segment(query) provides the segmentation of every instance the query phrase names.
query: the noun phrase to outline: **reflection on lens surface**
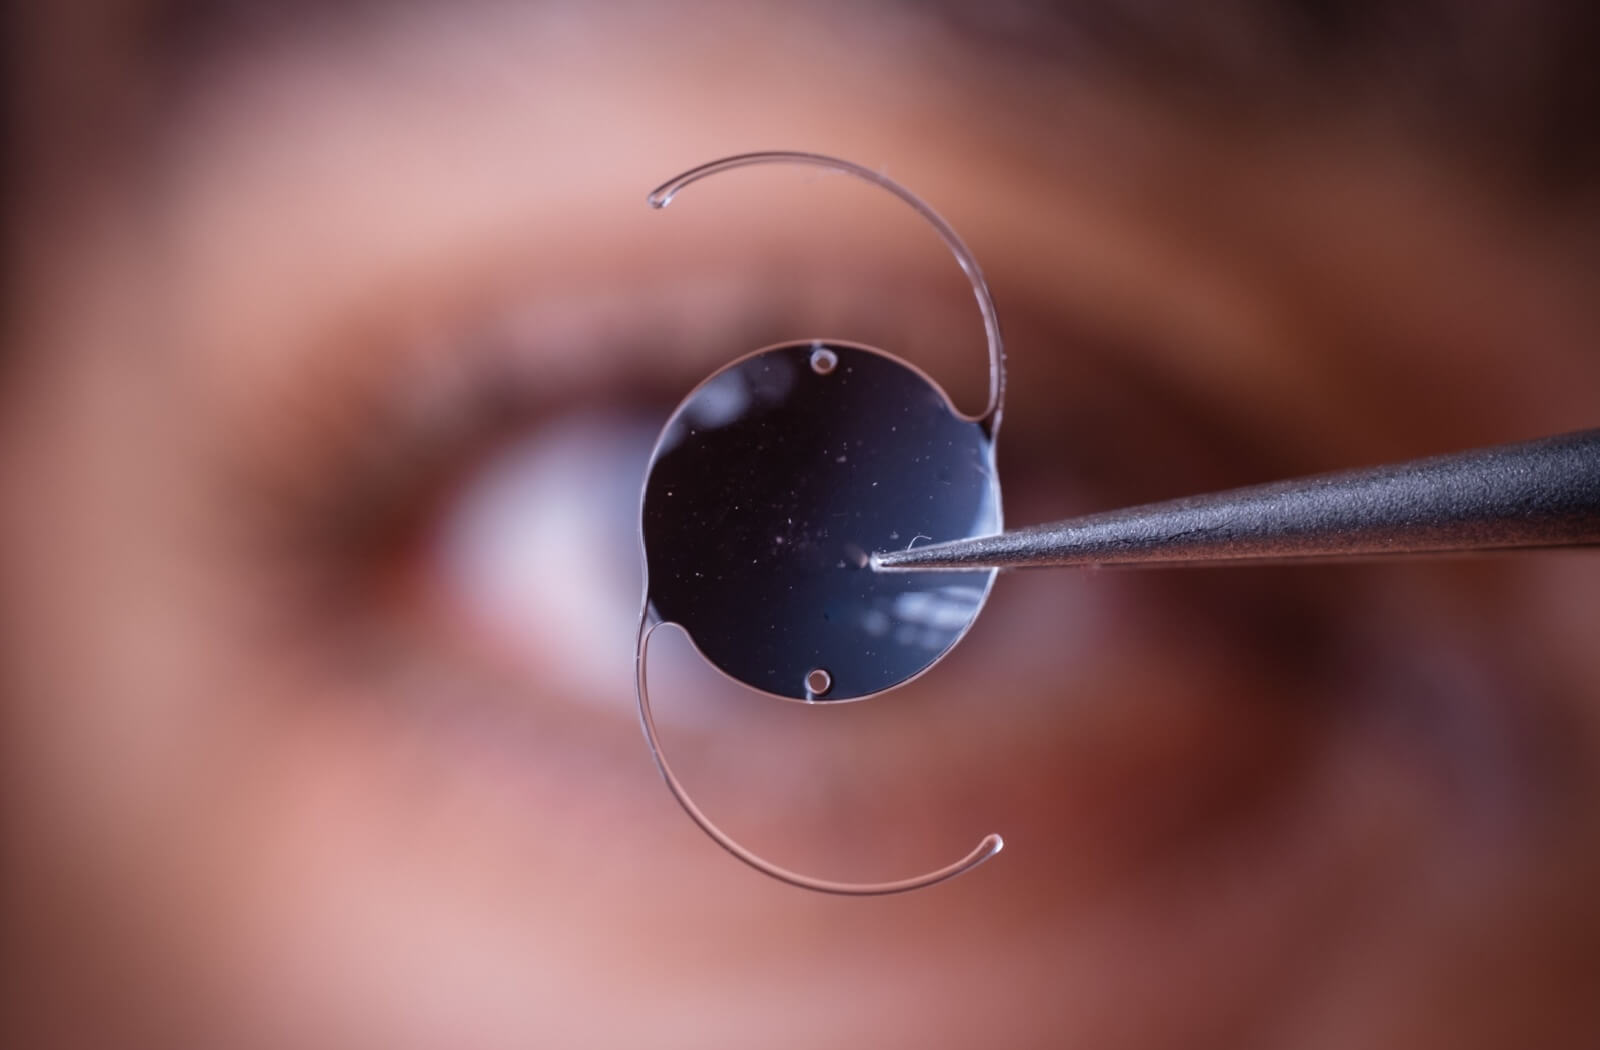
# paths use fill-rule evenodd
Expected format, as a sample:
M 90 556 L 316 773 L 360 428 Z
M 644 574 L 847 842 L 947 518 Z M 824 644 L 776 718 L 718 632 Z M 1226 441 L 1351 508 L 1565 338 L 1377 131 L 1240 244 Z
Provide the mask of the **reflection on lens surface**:
M 663 433 L 645 488 L 642 522 L 651 610 L 662 621 L 680 624 L 714 666 L 747 685 L 783 697 L 832 701 L 865 697 L 916 676 L 948 651 L 975 619 L 993 579 L 993 571 L 903 574 L 875 573 L 866 567 L 869 552 L 993 533 L 1002 526 L 992 443 L 982 424 L 963 419 L 929 378 L 887 354 L 861 347 L 799 343 L 765 350 L 737 361 L 702 384 L 674 414 Z M 823 667 L 831 678 L 825 696 L 807 688 L 811 673 Z M 818 354 L 832 355 L 831 367 L 817 369 Z

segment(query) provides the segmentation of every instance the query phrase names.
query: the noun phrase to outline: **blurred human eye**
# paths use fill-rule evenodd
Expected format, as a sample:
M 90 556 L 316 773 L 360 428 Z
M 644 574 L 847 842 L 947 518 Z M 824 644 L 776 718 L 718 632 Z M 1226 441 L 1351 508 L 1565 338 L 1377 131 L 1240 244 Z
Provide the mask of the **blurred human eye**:
M 294 455 L 262 454 L 278 480 L 264 482 L 264 527 L 292 540 L 275 544 L 294 557 L 322 644 L 339 653 L 386 636 L 379 648 L 401 663 L 426 653 L 452 667 L 508 676 L 524 705 L 582 703 L 619 713 L 632 705 L 631 648 L 641 589 L 637 520 L 640 485 L 655 436 L 677 398 L 718 362 L 718 351 L 678 345 L 649 305 L 626 305 L 626 290 L 608 325 L 481 326 L 495 334 L 437 338 L 423 350 L 381 354 L 379 367 L 317 369 L 296 402 Z M 1002 486 L 1011 520 L 1026 522 L 1271 475 L 1279 466 L 1225 415 L 1116 338 L 1077 324 L 1050 304 L 1017 303 L 1014 373 L 1024 377 L 1000 441 Z M 988 618 L 998 622 L 969 642 L 955 672 L 970 682 L 974 667 L 1006 649 L 1011 678 L 1050 675 L 1049 695 L 1071 695 L 1091 673 L 1029 643 L 1046 617 L 1069 629 L 1068 651 L 1090 650 L 1125 627 L 1162 630 L 1198 602 L 1196 581 L 1128 578 L 1077 585 L 1008 578 Z M 727 361 L 783 331 L 792 320 L 734 298 L 703 318 L 695 341 L 724 347 Z M 1276 579 L 1265 586 L 1221 584 L 1232 615 L 1257 623 L 1305 616 L 1323 605 L 1297 585 Z M 869 318 L 874 332 L 914 327 L 930 292 L 915 282 L 866 295 L 839 316 Z M 547 367 L 552 337 L 580 347 L 570 368 Z M 1027 717 L 1059 722 L 1062 710 L 1042 708 Z M 1221 636 L 1224 645 L 1243 644 L 1243 629 Z

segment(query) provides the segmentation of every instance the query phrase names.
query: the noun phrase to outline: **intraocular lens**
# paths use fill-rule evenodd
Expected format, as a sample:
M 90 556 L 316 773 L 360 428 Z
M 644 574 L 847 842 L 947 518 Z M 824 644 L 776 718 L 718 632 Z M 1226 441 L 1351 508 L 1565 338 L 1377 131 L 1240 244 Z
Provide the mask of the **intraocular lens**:
M 873 695 L 919 675 L 947 652 L 975 620 L 994 576 L 991 570 L 902 575 L 867 568 L 868 552 L 993 533 L 1001 527 L 991 439 L 982 425 L 958 415 L 942 392 L 919 371 L 880 351 L 842 344 L 797 343 L 756 352 L 717 372 L 686 399 L 664 429 L 646 484 L 642 518 L 650 605 L 657 619 L 681 625 L 704 656 L 730 677 L 761 691 L 797 700 L 842 701 Z
M 1004 848 L 999 834 L 987 834 L 967 855 L 939 869 L 899 880 L 865 883 L 818 878 L 775 864 L 739 844 L 699 809 L 666 760 L 654 722 L 647 681 L 649 641 L 657 625 L 675 622 L 717 669 L 758 691 L 810 703 L 859 699 L 897 686 L 930 668 L 961 638 L 978 614 L 995 576 L 990 569 L 929 574 L 875 573 L 870 552 L 999 532 L 1002 518 L 992 450 L 1004 394 L 1003 349 L 994 304 L 974 257 L 947 223 L 903 186 L 865 167 L 817 154 L 781 152 L 731 156 L 684 172 L 649 194 L 650 205 L 665 208 L 684 187 L 719 172 L 771 163 L 800 164 L 848 174 L 895 195 L 931 224 L 969 278 L 987 336 L 991 381 L 990 403 L 980 418 L 963 417 L 927 376 L 891 355 L 864 346 L 816 340 L 775 346 L 738 359 L 699 385 L 669 419 L 653 456 L 643 498 L 641 523 L 648 578 L 635 662 L 639 719 L 665 784 L 693 821 L 720 846 L 751 867 L 796 886 L 837 894 L 880 895 L 931 886 L 971 870 Z

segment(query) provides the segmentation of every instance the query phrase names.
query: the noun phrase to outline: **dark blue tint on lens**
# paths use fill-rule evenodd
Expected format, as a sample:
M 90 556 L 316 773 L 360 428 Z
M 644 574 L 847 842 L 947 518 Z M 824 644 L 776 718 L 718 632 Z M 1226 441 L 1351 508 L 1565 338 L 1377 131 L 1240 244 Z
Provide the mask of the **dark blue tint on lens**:
M 701 653 L 727 675 L 757 689 L 791 699 L 848 700 L 880 692 L 917 675 L 943 656 L 972 624 L 987 594 L 994 572 L 878 573 L 866 566 L 870 552 L 998 532 L 1002 522 L 991 441 L 982 425 L 962 418 L 927 376 L 875 349 L 836 344 L 798 343 L 758 352 L 732 364 L 706 381 L 679 407 L 664 431 L 645 486 L 642 526 L 651 610 L 658 619 L 683 626 Z M 807 680 L 827 683 L 826 693 L 808 690 Z

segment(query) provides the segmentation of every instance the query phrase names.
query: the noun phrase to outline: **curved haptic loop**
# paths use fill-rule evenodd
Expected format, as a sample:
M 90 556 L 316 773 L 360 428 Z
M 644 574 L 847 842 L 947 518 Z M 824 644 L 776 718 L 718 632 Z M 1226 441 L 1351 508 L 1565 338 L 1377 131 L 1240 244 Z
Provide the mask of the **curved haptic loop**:
M 636 649 L 636 690 L 640 720 L 653 759 L 670 792 L 694 823 L 709 837 L 738 860 L 771 877 L 797 887 L 830 894 L 853 896 L 877 896 L 901 893 L 934 885 L 970 871 L 1002 850 L 1004 843 L 998 834 L 989 834 L 966 856 L 944 867 L 911 878 L 875 883 L 849 883 L 807 876 L 768 861 L 739 844 L 713 823 L 693 801 L 668 764 L 658 738 L 649 702 L 646 681 L 646 664 L 649 640 L 659 623 L 652 623 L 647 609 L 641 620 Z
M 763 151 L 731 156 L 700 165 L 665 182 L 650 193 L 646 199 L 652 208 L 663 209 L 687 186 L 717 173 L 743 167 L 774 163 L 811 165 L 854 176 L 883 189 L 900 199 L 931 225 L 954 256 L 970 283 L 982 317 L 986 335 L 990 366 L 990 400 L 986 412 L 973 419 L 982 423 L 992 438 L 998 430 L 1004 398 L 1005 373 L 1003 344 L 995 305 L 979 264 L 955 230 L 935 211 L 913 193 L 885 175 L 851 162 L 821 154 L 793 151 Z

